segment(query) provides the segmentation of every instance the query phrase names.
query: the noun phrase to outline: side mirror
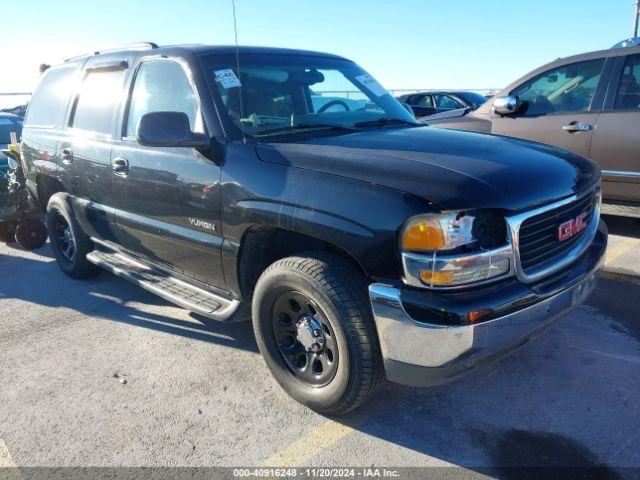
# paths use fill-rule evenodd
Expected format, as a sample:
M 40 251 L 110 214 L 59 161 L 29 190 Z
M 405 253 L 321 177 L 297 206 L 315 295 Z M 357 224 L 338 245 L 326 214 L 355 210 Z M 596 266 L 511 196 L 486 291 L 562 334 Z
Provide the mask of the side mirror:
M 210 145 L 210 140 L 205 134 L 192 132 L 190 128 L 190 124 L 188 116 L 182 112 L 161 111 L 148 113 L 142 116 L 138 124 L 136 139 L 139 144 L 144 146 L 161 147 L 189 147 L 199 149 L 205 149 Z
M 493 112 L 498 115 L 503 116 L 512 115 L 518 112 L 521 106 L 520 100 L 518 96 L 510 95 L 511 96 L 499 97 L 495 98 L 493 104 Z

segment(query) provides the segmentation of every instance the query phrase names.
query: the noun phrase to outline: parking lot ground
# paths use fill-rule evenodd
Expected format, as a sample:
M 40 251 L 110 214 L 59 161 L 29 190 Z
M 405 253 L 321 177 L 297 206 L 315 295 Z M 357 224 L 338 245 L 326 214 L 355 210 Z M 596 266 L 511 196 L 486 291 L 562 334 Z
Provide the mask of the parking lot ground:
M 486 474 L 523 479 L 521 470 L 494 470 L 499 467 L 541 466 L 598 467 L 597 478 L 626 478 L 640 463 L 637 432 L 640 425 L 640 222 L 608 218 L 611 235 L 605 276 L 586 304 L 570 314 L 544 335 L 497 364 L 454 383 L 430 389 L 417 389 L 388 384 L 372 402 L 345 418 L 331 419 L 316 414 L 288 398 L 272 379 L 257 350 L 249 324 L 221 324 L 189 313 L 106 272 L 89 281 L 76 281 L 62 275 L 47 247 L 28 253 L 11 244 L 0 248 L 0 466 L 41 466 L 462 466 L 470 479 Z

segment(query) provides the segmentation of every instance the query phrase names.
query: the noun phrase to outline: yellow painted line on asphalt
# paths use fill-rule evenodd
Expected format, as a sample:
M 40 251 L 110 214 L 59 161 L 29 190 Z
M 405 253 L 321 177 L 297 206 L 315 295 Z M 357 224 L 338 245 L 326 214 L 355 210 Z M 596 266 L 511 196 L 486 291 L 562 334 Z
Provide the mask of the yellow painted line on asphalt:
M 609 264 L 633 248 L 637 241 L 636 239 L 627 238 L 607 249 L 605 261 L 605 265 Z
M 23 480 L 21 473 L 19 469 L 15 463 L 11 455 L 7 445 L 5 441 L 0 437 L 0 467 L 3 471 L 1 472 L 0 477 L 3 480 Z
M 267 467 L 292 467 L 303 466 L 310 459 L 314 456 L 354 431 L 355 428 L 330 420 L 319 427 L 306 434 L 304 437 L 281 450 L 262 462 L 262 466 Z
M 261 463 L 261 467 L 292 467 L 303 466 L 313 457 L 355 431 L 353 427 L 336 422 L 328 419 L 325 423 L 309 432 L 300 439 L 272 455 Z M 636 244 L 637 240 L 627 238 L 621 241 L 607 250 L 605 264 L 610 263 L 631 249 Z
M 1 437 L 0 439 L 0 468 L 15 468 L 17 467 L 13 460 L 13 459 L 5 442 Z

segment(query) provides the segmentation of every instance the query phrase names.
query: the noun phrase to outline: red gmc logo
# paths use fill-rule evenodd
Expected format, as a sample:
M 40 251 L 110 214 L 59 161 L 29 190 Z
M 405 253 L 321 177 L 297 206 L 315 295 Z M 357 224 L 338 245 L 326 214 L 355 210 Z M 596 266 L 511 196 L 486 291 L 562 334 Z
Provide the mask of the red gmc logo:
M 558 237 L 560 241 L 566 240 L 572 237 L 587 227 L 587 223 L 585 219 L 589 213 L 583 212 L 575 218 L 563 223 L 559 226 L 558 233 Z

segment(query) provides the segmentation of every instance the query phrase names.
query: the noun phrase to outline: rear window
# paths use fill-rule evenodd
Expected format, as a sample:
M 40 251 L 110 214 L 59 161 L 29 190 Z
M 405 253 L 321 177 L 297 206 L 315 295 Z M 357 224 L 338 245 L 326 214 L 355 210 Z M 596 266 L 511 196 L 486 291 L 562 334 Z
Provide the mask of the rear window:
M 44 73 L 42 78 L 31 99 L 25 121 L 25 126 L 55 127 L 60 125 L 63 120 L 65 111 L 72 91 L 75 85 L 77 69 L 74 65 L 50 69 Z
M 114 110 L 119 102 L 122 91 L 125 70 L 119 69 L 117 70 L 102 70 L 90 71 L 85 77 L 75 104 L 73 115 L 70 122 L 71 127 L 99 134 L 110 134 L 112 125 Z

